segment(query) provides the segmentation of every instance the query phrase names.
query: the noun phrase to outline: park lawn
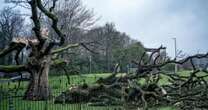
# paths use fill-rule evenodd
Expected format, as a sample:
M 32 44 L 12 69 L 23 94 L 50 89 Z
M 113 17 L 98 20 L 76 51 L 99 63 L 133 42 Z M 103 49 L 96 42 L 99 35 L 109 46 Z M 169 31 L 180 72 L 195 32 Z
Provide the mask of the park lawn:
M 14 105 L 16 109 L 17 110 L 43 110 L 46 108 L 48 108 L 48 110 L 59 110 L 57 109 L 64 110 L 75 110 L 79 109 L 86 110 L 116 110 L 115 107 L 111 106 L 106 108 L 107 107 L 90 107 L 85 104 L 55 104 L 54 105 L 53 100 L 47 101 L 49 102 L 41 101 L 37 101 L 35 102 L 31 101 L 27 101 L 23 100 L 20 98 L 15 98 L 14 100 L 13 98 Z M 66 90 L 70 87 L 76 85 L 83 84 L 85 81 L 87 84 L 91 84 L 95 83 L 95 81 L 101 77 L 106 77 L 110 75 L 109 73 L 105 73 L 99 74 L 101 73 L 97 74 L 91 74 L 75 75 L 71 75 L 70 78 L 70 84 L 68 84 L 68 81 L 66 76 L 49 76 L 49 82 L 50 86 L 52 89 L 54 97 L 58 96 L 60 93 Z M 13 89 L 13 88 L 17 87 L 18 83 L 19 82 L 10 82 L 12 83 L 7 84 L 9 83 L 0 84 L 0 89 L 5 90 Z M 18 95 L 22 96 L 24 93 L 28 84 L 27 80 L 23 82 L 21 82 L 20 89 L 16 95 Z M 4 101 L 0 101 L 0 106 L 1 110 L 8 110 L 8 100 L 2 100 Z M 168 77 L 164 75 L 161 75 L 161 79 L 159 82 L 160 85 L 168 84 L 171 82 L 168 82 Z M 155 108 L 151 109 L 153 110 L 176 110 L 176 109 L 169 107 L 161 107 L 157 109 Z M 182 71 L 177 74 L 179 74 L 184 76 L 188 76 L 190 72 L 191 71 Z M 144 83 L 144 81 L 146 80 L 142 79 L 138 82 Z M 205 75 L 205 73 L 199 73 L 199 75 Z
M 82 84 L 85 82 L 88 84 L 92 84 L 101 77 L 106 77 L 110 75 L 109 73 L 102 73 L 97 74 L 91 74 L 75 75 L 71 75 L 70 78 L 70 84 L 68 84 L 68 81 L 66 76 L 65 75 L 59 76 L 49 76 L 49 85 L 52 90 L 54 96 L 56 96 L 68 89 L 69 87 Z M 16 90 L 14 89 L 18 87 L 18 82 L 8 82 L 10 83 L 5 83 L 1 84 L 0 82 L 0 89 L 3 90 L 7 91 L 10 90 Z M 28 83 L 28 81 L 24 81 L 20 82 L 20 85 L 18 90 L 18 94 L 22 94 L 23 95 L 27 87 Z
M 62 92 L 68 89 L 69 87 L 79 85 L 84 83 L 91 84 L 95 83 L 99 78 L 103 77 L 103 78 L 108 76 L 111 74 L 107 73 L 101 73 L 103 74 L 98 73 L 100 74 L 91 74 L 75 75 L 71 75 L 70 78 L 70 84 L 69 84 L 66 76 L 65 75 L 61 76 L 50 76 L 49 78 L 49 82 L 50 86 L 55 94 L 58 93 Z
M 94 107 L 88 106 L 85 104 L 55 104 L 54 105 L 53 100 L 47 101 L 49 102 L 43 101 L 26 101 L 21 99 L 23 98 L 13 98 L 12 102 L 14 103 L 14 106 L 16 110 L 45 110 L 47 106 L 48 110 L 82 110 L 107 110 L 105 109 L 111 110 L 115 110 L 115 107 L 112 106 L 108 107 Z M 70 76 L 70 84 L 68 84 L 68 81 L 66 76 L 50 76 L 49 79 L 50 88 L 51 87 L 53 92 L 53 96 L 55 97 L 59 95 L 71 86 L 77 85 L 81 84 L 85 82 L 89 84 L 91 84 L 95 83 L 96 80 L 101 77 L 106 77 L 110 75 L 110 74 L 86 74 L 82 75 L 74 75 Z M 7 91 L 11 89 L 14 90 L 14 88 L 16 88 L 18 84 L 18 82 L 12 82 L 8 83 L 0 84 L 1 91 L 2 90 L 3 90 Z M 28 82 L 26 81 L 22 81 L 19 89 L 17 93 L 15 93 L 15 96 L 23 96 L 24 92 L 25 91 L 28 84 Z M 8 110 L 9 105 L 8 104 L 8 99 L 2 100 L 0 98 L 0 110 Z M 0 93 L 0 97 L 4 97 L 6 96 L 1 96 L 3 94 L 1 94 Z
M 182 76 L 189 76 L 191 71 L 181 71 L 178 73 Z M 208 74 L 204 72 L 200 72 L 196 74 L 198 77 L 207 75 Z M 208 77 L 206 78 L 207 80 L 208 78 Z
M 62 92 L 72 86 L 77 85 L 83 84 L 84 82 L 88 84 L 92 84 L 101 77 L 106 77 L 112 74 L 108 73 L 99 73 L 97 74 L 89 74 L 75 75 L 71 75 L 70 78 L 70 84 L 68 84 L 68 81 L 66 76 L 65 75 L 59 76 L 49 76 L 49 84 L 53 91 L 58 92 Z M 0 88 L 4 90 L 6 90 L 16 88 L 18 87 L 18 82 L 12 82 L 8 83 L 5 83 L 1 84 L 0 82 Z M 162 85 L 170 84 L 170 82 L 168 80 L 168 76 L 162 75 L 161 76 L 161 80 L 160 78 L 159 84 Z M 25 91 L 28 84 L 28 82 L 27 81 L 22 81 L 20 85 L 20 91 Z M 190 72 L 191 71 L 181 71 L 177 73 L 181 75 L 182 76 L 188 76 Z M 201 72 L 196 75 L 198 76 L 202 76 L 207 74 L 205 73 Z M 146 81 L 143 78 L 138 81 L 142 84 Z M 122 74 L 121 72 L 120 74 Z M 207 79 L 208 81 L 208 78 Z

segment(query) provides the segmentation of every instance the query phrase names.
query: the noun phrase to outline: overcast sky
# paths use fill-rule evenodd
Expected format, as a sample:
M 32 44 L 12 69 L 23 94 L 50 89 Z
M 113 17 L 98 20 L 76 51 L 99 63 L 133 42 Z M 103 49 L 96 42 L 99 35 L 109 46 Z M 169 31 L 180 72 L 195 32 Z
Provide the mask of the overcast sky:
M 133 38 L 138 40 L 142 42 L 147 47 L 157 47 L 162 44 L 168 48 L 167 50 L 169 55 L 174 56 L 174 43 L 172 38 L 175 37 L 177 38 L 178 49 L 183 50 L 184 53 L 193 54 L 198 52 L 208 52 L 208 0 L 83 0 L 87 7 L 94 9 L 96 14 L 102 17 L 100 21 L 101 24 L 108 22 L 114 22 L 119 30 L 128 34 Z
M 83 0 L 84 4 L 90 9 L 93 9 L 96 15 L 101 17 L 97 24 L 103 24 L 107 22 L 114 22 L 118 30 L 122 32 L 126 32 L 131 37 L 140 41 L 147 47 L 159 47 L 161 44 L 167 47 L 167 51 L 170 56 L 174 56 L 174 43 L 172 38 L 175 37 L 177 38 L 178 49 L 183 51 L 185 53 L 189 54 L 193 54 L 199 52 L 208 52 L 208 0 Z M 5 0 L 0 0 L 1 3 Z

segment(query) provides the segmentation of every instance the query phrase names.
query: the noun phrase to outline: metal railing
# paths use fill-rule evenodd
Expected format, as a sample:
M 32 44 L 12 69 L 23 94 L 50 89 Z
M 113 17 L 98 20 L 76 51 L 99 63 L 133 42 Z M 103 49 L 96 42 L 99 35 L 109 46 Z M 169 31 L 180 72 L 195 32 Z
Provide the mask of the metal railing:
M 52 98 L 48 100 L 44 101 L 31 101 L 23 100 L 25 89 L 26 88 L 22 88 L 26 85 L 19 86 L 21 87 L 19 89 L 16 85 L 12 84 L 16 82 L 11 82 L 7 81 L 9 82 L 0 83 L 0 110 L 122 110 L 122 107 L 116 106 L 90 106 L 87 104 L 83 104 L 79 103 L 75 104 L 68 104 L 64 103 L 60 104 L 55 104 L 54 102 L 56 97 L 60 95 L 63 91 L 63 89 L 59 90 L 60 89 L 56 89 L 53 93 L 52 91 Z M 60 81 L 60 84 L 57 85 L 61 86 L 60 85 L 64 86 L 64 88 L 66 88 L 70 85 L 65 84 Z M 83 82 L 79 82 L 80 84 Z
M 29 101 L 23 100 L 23 94 L 21 93 L 16 92 L 11 90 L 9 91 L 5 91 L 1 90 L 0 93 L 0 110 L 122 110 L 122 108 L 117 106 L 89 106 L 86 104 L 79 104 L 81 103 L 75 104 L 68 104 L 64 103 L 60 104 L 55 104 L 54 102 L 54 98 L 50 99 L 51 100 L 41 101 Z M 60 93 L 55 93 L 58 94 L 62 94 Z

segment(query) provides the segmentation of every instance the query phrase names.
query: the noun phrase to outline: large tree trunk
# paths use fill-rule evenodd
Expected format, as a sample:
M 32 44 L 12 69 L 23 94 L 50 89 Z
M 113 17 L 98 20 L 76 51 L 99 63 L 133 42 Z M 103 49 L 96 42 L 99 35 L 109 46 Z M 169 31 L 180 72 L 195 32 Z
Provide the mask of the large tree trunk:
M 50 57 L 43 59 L 42 61 L 40 60 L 38 61 L 41 61 L 40 65 L 39 64 L 39 68 L 32 68 L 31 73 L 31 79 L 26 92 L 25 95 L 24 99 L 29 100 L 46 100 L 50 97 L 51 93 L 49 90 L 48 77 L 49 70 L 50 66 Z

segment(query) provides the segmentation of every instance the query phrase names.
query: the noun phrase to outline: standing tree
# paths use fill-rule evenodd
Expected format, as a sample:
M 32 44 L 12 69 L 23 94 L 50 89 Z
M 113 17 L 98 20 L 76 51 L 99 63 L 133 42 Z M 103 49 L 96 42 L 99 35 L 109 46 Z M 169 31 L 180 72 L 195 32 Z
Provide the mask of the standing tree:
M 87 37 L 85 38 L 100 42 L 102 45 L 101 47 L 97 47 L 93 49 L 100 53 L 99 55 L 92 55 L 93 57 L 94 62 L 100 67 L 99 69 L 105 72 L 110 72 L 114 69 L 112 68 L 116 63 L 120 63 L 123 68 L 125 68 L 127 64 L 127 53 L 123 53 L 127 50 L 130 50 L 135 51 L 135 49 L 131 48 L 128 47 L 132 45 L 137 41 L 133 41 L 129 36 L 124 33 L 118 31 L 113 23 L 107 23 L 103 26 L 99 27 L 97 27 L 89 31 L 88 32 L 86 35 Z M 139 45 L 138 48 L 145 48 L 141 45 Z M 137 53 L 143 55 L 141 54 L 143 53 L 139 52 Z M 135 59 L 137 56 L 134 55 Z M 133 53 L 135 53 L 134 51 Z
M 14 51 L 16 53 L 15 57 L 16 63 L 19 65 L 11 65 L 7 66 L 3 65 L 0 65 L 0 71 L 8 73 L 13 72 L 19 72 L 26 71 L 30 73 L 31 75 L 31 79 L 28 86 L 27 90 L 26 90 L 24 99 L 29 100 L 47 100 L 51 94 L 50 90 L 49 92 L 48 75 L 50 66 L 55 63 L 53 56 L 56 54 L 58 54 L 68 49 L 73 48 L 78 46 L 82 46 L 88 49 L 86 45 L 83 43 L 70 44 L 63 46 L 65 42 L 66 35 L 62 32 L 58 26 L 58 18 L 54 13 L 54 9 L 56 5 L 57 0 L 53 0 L 52 6 L 48 9 L 43 6 L 42 0 L 30 0 L 28 2 L 31 7 L 31 11 L 32 15 L 31 18 L 34 24 L 33 30 L 35 34 L 35 38 L 33 39 L 27 39 L 19 38 L 15 40 L 12 41 L 7 48 L 3 49 L 0 53 L 0 57 L 2 57 L 8 55 L 9 53 Z M 48 35 L 42 33 L 44 29 L 41 20 L 40 21 L 39 13 L 43 14 L 50 19 L 52 23 L 51 26 L 52 28 L 58 36 L 57 39 L 51 40 L 50 37 L 44 35 Z M 28 62 L 25 64 L 20 64 L 18 60 L 19 53 L 26 47 L 30 49 L 28 58 Z

